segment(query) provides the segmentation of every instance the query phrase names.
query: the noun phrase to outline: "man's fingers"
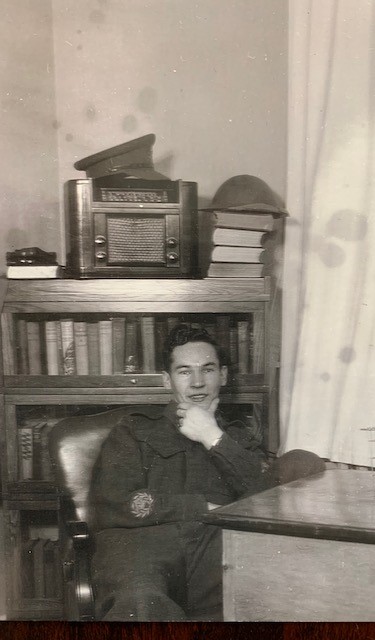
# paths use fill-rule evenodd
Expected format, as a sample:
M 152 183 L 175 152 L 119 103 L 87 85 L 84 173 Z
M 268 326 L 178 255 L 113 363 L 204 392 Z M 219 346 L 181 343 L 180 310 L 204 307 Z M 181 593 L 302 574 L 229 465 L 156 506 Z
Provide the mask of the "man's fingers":
M 181 410 L 179 409 L 186 411 L 189 407 L 190 405 L 187 403 L 179 403 L 177 406 L 177 410 Z
M 219 404 L 219 398 L 215 398 L 211 403 L 211 404 L 208 410 L 209 410 L 210 413 L 214 414 Z

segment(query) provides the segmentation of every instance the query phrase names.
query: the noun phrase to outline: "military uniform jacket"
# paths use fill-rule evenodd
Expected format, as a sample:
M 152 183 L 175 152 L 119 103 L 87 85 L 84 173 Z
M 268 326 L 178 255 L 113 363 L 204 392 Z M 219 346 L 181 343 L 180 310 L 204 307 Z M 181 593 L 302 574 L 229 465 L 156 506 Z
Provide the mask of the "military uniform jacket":
M 222 505 L 233 501 L 244 494 L 254 493 L 266 489 L 269 484 L 267 473 L 262 473 L 262 454 L 245 422 L 237 419 L 227 422 L 218 411 L 215 417 L 224 434 L 217 445 L 207 450 L 199 443 L 191 441 L 179 432 L 175 403 L 171 402 L 167 407 L 145 406 L 126 416 L 110 433 L 104 444 L 94 468 L 91 492 L 91 498 L 94 509 L 96 530 L 122 527 L 129 528 L 195 520 L 206 511 L 208 502 Z

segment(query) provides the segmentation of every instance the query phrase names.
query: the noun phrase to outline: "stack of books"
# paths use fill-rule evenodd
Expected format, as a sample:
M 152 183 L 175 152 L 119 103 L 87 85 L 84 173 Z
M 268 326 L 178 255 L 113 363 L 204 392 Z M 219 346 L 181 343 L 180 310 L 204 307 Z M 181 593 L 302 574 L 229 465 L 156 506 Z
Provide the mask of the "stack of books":
M 266 237 L 273 231 L 274 217 L 271 213 L 253 213 L 249 211 L 236 212 L 228 210 L 216 210 L 212 212 L 203 212 L 200 221 L 200 257 L 201 275 L 205 277 L 224 278 L 261 277 L 263 273 L 263 264 L 265 260 L 266 252 L 264 246 Z

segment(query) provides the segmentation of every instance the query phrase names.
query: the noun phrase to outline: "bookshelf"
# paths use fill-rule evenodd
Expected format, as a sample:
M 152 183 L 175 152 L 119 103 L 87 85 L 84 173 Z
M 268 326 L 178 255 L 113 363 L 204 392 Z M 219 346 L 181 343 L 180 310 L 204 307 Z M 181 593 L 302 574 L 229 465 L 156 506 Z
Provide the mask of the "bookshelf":
M 59 280 L 10 280 L 2 282 L 3 300 L 1 315 L 2 364 L 1 371 L 1 453 L 2 485 L 5 514 L 7 613 L 9 619 L 41 620 L 62 618 L 61 581 L 58 557 L 57 525 L 60 497 L 55 489 L 46 450 L 49 431 L 58 420 L 68 415 L 85 414 L 131 404 L 167 404 L 171 395 L 163 386 L 160 348 L 162 337 L 177 319 L 206 327 L 227 349 L 231 358 L 230 379 L 221 399 L 225 405 L 240 404 L 263 424 L 265 447 L 274 451 L 277 440 L 277 387 L 279 309 L 269 276 L 265 278 L 180 280 L 155 279 Z

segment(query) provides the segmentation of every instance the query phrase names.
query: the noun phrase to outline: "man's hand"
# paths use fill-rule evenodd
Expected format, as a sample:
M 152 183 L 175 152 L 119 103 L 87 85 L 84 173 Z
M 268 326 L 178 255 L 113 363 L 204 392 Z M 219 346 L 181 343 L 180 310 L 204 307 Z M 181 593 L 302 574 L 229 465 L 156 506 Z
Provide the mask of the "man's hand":
M 215 443 L 223 435 L 223 431 L 219 428 L 214 415 L 219 402 L 219 398 L 215 398 L 208 409 L 204 409 L 198 406 L 192 406 L 185 403 L 178 404 L 177 413 L 180 419 L 180 431 L 184 436 L 193 441 L 200 442 L 206 449 L 210 449 Z

